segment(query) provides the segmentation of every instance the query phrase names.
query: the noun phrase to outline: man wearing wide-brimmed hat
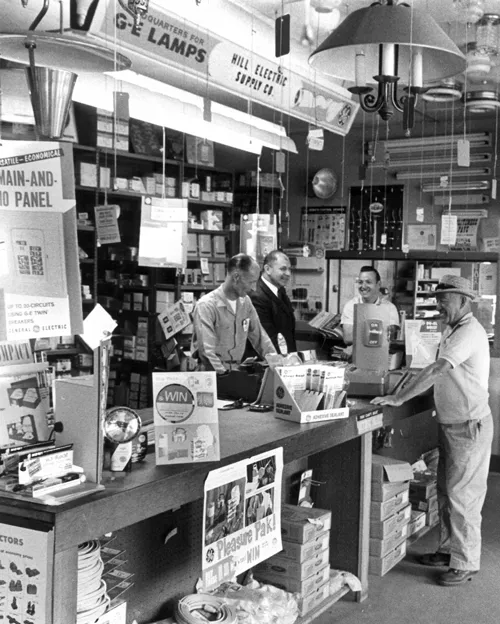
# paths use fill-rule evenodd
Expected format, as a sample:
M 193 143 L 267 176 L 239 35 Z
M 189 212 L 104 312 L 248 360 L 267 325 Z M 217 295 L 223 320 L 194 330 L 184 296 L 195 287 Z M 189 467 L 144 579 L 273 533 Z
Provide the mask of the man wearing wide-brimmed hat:
M 471 313 L 471 302 L 476 296 L 468 279 L 453 275 L 444 275 L 436 288 L 437 307 L 442 321 L 447 325 L 442 337 L 436 361 L 418 373 L 408 385 L 394 395 L 374 398 L 372 403 L 398 406 L 433 386 L 439 432 L 438 494 L 440 517 L 440 540 L 437 552 L 421 556 L 419 560 L 424 565 L 449 567 L 437 579 L 439 584 L 447 586 L 459 585 L 471 579 L 480 569 L 481 539 L 481 512 L 486 493 L 493 432 L 492 417 L 488 402 L 488 382 L 490 361 L 488 340 L 485 330 Z

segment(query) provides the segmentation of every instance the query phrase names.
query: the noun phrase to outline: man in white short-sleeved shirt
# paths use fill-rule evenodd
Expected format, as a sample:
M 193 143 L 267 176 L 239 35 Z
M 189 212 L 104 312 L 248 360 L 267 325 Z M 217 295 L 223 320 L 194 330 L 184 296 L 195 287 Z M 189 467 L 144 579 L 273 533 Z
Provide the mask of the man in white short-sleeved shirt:
M 370 266 L 363 266 L 360 271 L 358 278 L 358 295 L 357 295 L 345 303 L 341 317 L 341 322 L 344 342 L 348 345 L 352 344 L 353 340 L 354 312 L 354 305 L 360 303 L 373 303 L 377 305 L 389 306 L 390 322 L 390 329 L 392 336 L 398 328 L 400 324 L 398 310 L 390 301 L 383 299 L 380 291 L 381 285 L 381 280 L 380 275 L 374 267 Z
M 438 497 L 440 517 L 440 540 L 437 552 L 421 556 L 419 561 L 425 565 L 450 567 L 436 579 L 439 584 L 447 586 L 459 585 L 469 580 L 479 571 L 481 550 L 481 511 L 486 493 L 493 434 L 493 423 L 488 401 L 488 384 L 490 359 L 488 339 L 484 329 L 471 313 L 471 301 L 475 296 L 468 279 L 446 274 L 441 279 L 436 289 L 437 308 L 441 318 L 447 325 L 442 337 L 436 361 L 419 372 L 408 385 L 394 395 L 372 399 L 375 404 L 398 406 L 433 386 L 439 432 Z

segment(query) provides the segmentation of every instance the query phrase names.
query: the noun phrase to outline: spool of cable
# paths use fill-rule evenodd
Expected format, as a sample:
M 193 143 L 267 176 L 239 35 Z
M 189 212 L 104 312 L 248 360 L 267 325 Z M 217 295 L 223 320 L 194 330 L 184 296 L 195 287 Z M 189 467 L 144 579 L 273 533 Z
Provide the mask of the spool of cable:
M 79 545 L 78 552 L 77 601 L 77 624 L 93 624 L 95 620 L 105 613 L 109 605 L 110 600 L 107 594 L 107 589 L 105 581 L 101 578 L 104 566 L 100 554 L 100 543 L 96 540 L 92 540 Z
M 199 624 L 202 619 L 211 622 L 216 622 L 219 624 L 232 624 L 236 622 L 236 615 L 232 608 L 221 598 L 206 594 L 201 593 L 188 595 L 181 599 L 177 604 L 175 608 L 174 618 L 177 624 Z

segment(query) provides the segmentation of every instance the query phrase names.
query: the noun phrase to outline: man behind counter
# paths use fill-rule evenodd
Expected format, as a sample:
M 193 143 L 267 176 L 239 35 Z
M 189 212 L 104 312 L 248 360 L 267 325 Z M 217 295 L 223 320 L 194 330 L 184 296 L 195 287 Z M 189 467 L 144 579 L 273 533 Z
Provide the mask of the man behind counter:
M 422 370 L 405 386 L 395 394 L 373 399 L 372 404 L 398 406 L 434 386 L 434 399 L 439 429 L 438 437 L 439 453 L 437 482 L 440 523 L 440 537 L 437 552 L 423 555 L 419 559 L 420 563 L 429 566 L 449 568 L 438 576 L 437 583 L 446 586 L 457 586 L 471 579 L 480 569 L 481 539 L 481 512 L 486 493 L 493 434 L 493 422 L 488 400 L 490 357 L 488 339 L 485 330 L 471 312 L 471 300 L 476 297 L 467 278 L 444 274 L 435 290 L 440 317 L 447 326 L 442 336 L 436 361 Z
M 261 357 L 276 351 L 270 339 L 262 327 L 255 309 L 248 295 L 254 288 L 260 273 L 259 265 L 253 258 L 241 253 L 232 257 L 228 262 L 225 282 L 213 291 L 201 297 L 194 308 L 193 321 L 192 354 L 199 359 L 201 370 L 214 370 L 219 374 L 235 368 L 240 364 L 244 354 L 247 338 Z
M 389 306 L 390 312 L 390 328 L 391 336 L 393 336 L 399 327 L 400 322 L 397 308 L 390 302 L 382 298 L 381 291 L 381 280 L 380 275 L 374 267 L 370 266 L 363 266 L 360 271 L 358 279 L 358 288 L 359 294 L 347 301 L 342 312 L 341 318 L 341 322 L 344 342 L 348 345 L 353 344 L 354 309 L 354 305 L 360 303 L 372 303 L 378 305 Z
M 291 268 L 290 261 L 284 253 L 278 250 L 273 250 L 264 258 L 262 273 L 257 283 L 256 291 L 249 293 L 262 325 L 278 352 L 283 354 L 296 352 L 295 329 L 295 320 L 294 311 L 285 289 L 291 277 Z

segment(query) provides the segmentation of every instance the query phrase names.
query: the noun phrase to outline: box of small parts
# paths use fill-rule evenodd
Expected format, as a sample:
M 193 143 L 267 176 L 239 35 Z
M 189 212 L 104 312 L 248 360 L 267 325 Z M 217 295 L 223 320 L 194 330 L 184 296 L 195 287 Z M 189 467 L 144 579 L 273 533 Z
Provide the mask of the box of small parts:
M 276 367 L 274 391 L 274 410 L 277 418 L 288 420 L 302 424 L 315 422 L 348 418 L 350 409 L 346 407 L 345 376 L 345 368 L 316 363 L 292 366 Z
M 426 513 L 424 512 L 412 509 L 410 522 L 408 524 L 408 537 L 412 536 L 422 529 L 426 524 Z
M 329 531 L 331 526 L 331 511 L 315 508 L 301 507 L 289 504 L 282 504 L 281 527 L 282 538 L 290 542 L 301 543 L 305 543 L 316 538 L 325 531 Z
M 329 548 L 330 530 L 325 530 L 312 539 L 304 543 L 297 543 L 289 541 L 285 539 L 282 540 L 282 546 L 283 550 L 279 552 L 280 557 L 292 560 L 297 563 L 302 563 L 312 558 L 319 553 Z

